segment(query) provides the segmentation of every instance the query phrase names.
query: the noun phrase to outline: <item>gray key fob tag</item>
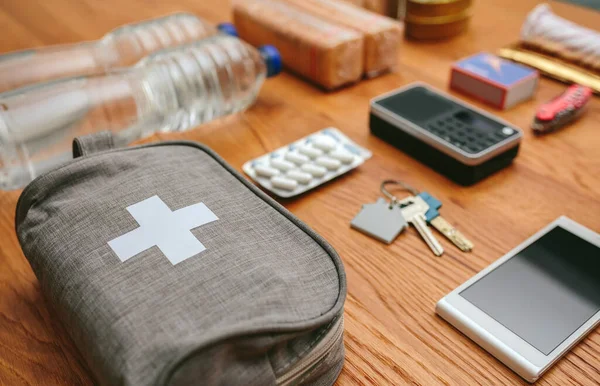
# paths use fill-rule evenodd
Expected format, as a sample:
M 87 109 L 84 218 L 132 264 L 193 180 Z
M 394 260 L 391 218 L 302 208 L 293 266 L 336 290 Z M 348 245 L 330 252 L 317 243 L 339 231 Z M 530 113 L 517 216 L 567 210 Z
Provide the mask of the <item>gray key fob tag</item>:
M 387 244 L 392 243 L 399 234 L 407 227 L 407 223 L 401 212 L 400 205 L 393 205 L 391 208 L 389 203 L 381 197 L 376 203 L 363 205 L 363 207 L 356 217 L 351 221 L 351 227 Z

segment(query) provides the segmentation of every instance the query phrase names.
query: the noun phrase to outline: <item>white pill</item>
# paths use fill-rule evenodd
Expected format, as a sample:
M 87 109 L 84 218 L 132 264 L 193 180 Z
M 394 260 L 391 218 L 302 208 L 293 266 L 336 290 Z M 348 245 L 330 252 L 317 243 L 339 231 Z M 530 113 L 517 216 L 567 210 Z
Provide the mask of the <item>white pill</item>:
M 292 170 L 288 172 L 287 171 L 286 177 L 287 177 L 296 181 L 300 183 L 305 184 L 309 183 L 312 179 L 312 175 L 308 173 L 297 170 Z
M 324 154 L 322 150 L 308 146 L 302 146 L 298 148 L 298 152 L 307 156 L 311 158 L 316 158 Z
M 332 138 L 328 136 L 322 135 L 320 135 L 314 139 L 313 146 L 326 152 L 333 150 L 336 146 L 336 141 Z
M 341 165 L 340 161 L 336 160 L 337 159 L 332 159 L 328 157 L 320 157 L 316 160 L 316 164 L 324 167 L 328 169 L 333 171 L 339 169 Z
M 309 161 L 309 159 L 307 156 L 294 152 L 289 152 L 285 154 L 284 158 L 287 160 L 296 164 L 301 164 L 305 163 Z
M 292 163 L 279 158 L 272 158 L 270 162 L 271 166 L 282 171 L 287 171 L 292 169 L 296 166 Z
M 311 164 L 305 164 L 301 166 L 302 171 L 306 172 L 316 177 L 322 177 L 327 173 L 327 169 L 323 167 Z
M 279 170 L 276 169 L 266 165 L 258 165 L 254 166 L 255 173 L 259 175 L 266 177 L 271 177 L 276 176 L 280 174 Z
M 298 184 L 296 181 L 280 176 L 276 176 L 272 178 L 271 179 L 271 183 L 273 187 L 282 189 L 290 191 L 295 190 Z
M 329 154 L 330 157 L 338 160 L 346 164 L 350 163 L 355 160 L 354 159 L 354 155 L 344 150 L 338 149 L 339 150 L 335 150 Z

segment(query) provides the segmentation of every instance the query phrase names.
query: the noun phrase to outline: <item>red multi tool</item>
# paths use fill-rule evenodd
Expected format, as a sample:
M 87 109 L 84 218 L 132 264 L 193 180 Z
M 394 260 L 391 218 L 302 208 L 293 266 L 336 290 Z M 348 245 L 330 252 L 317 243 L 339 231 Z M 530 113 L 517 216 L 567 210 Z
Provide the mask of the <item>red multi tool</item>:
M 535 133 L 540 134 L 556 130 L 570 123 L 580 116 L 592 95 L 592 90 L 588 87 L 575 84 L 571 86 L 562 94 L 542 105 L 538 109 L 532 127 Z

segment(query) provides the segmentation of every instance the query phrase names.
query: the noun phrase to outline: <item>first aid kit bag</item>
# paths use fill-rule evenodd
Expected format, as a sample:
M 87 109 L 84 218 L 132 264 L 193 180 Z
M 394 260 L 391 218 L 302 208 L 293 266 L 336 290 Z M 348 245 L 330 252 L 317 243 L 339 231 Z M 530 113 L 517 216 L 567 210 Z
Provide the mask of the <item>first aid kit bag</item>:
M 211 150 L 195 142 L 165 142 L 112 150 L 113 137 L 105 132 L 75 139 L 73 161 L 34 180 L 24 190 L 17 205 L 16 226 L 19 241 L 45 295 L 91 369 L 98 385 L 332 385 L 340 374 L 344 358 L 343 333 L 343 306 L 346 295 L 345 273 L 339 256 L 325 240 L 237 173 Z

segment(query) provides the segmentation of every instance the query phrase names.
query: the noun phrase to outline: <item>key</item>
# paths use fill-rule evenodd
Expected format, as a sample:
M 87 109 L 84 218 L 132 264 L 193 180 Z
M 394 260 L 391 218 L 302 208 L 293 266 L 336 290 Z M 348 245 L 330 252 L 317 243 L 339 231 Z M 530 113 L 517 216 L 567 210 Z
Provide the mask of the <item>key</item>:
M 428 227 L 426 221 L 425 214 L 429 209 L 429 207 L 421 197 L 414 196 L 409 198 L 411 202 L 409 203 L 405 200 L 408 205 L 402 208 L 401 209 L 404 218 L 415 227 L 425 242 L 436 256 L 441 256 L 444 252 L 443 248 L 439 242 Z
M 425 215 L 427 223 L 431 225 L 455 245 L 464 252 L 470 252 L 473 248 L 473 244 L 462 233 L 457 230 L 439 214 L 438 210 L 442 205 L 440 201 L 426 192 L 423 192 L 418 195 L 420 197 L 428 204 L 429 208 Z M 404 206 L 411 199 L 409 198 L 398 202 Z
M 375 203 L 369 204 L 365 204 L 355 218 L 351 221 L 351 227 L 363 233 L 387 244 L 391 244 L 402 231 L 407 227 L 407 223 L 402 214 L 401 208 L 397 205 L 390 205 L 385 199 L 381 198 Z
M 422 198 L 430 207 L 426 214 L 426 221 L 442 234 L 462 251 L 465 252 L 470 252 L 474 247 L 473 243 L 469 240 L 460 232 L 455 228 L 439 214 L 438 209 L 443 205 L 440 201 L 426 192 L 421 192 L 418 196 Z
M 420 197 L 426 202 L 429 207 L 429 209 L 425 215 L 428 224 L 431 220 L 440 215 L 438 209 L 441 209 L 442 203 L 434 197 L 427 192 L 421 192 L 417 195 Z
M 441 216 L 438 216 L 432 220 L 431 220 L 430 224 L 442 234 L 446 237 L 461 250 L 465 252 L 470 252 L 474 247 L 473 243 L 469 240 L 459 231 L 455 228 L 449 223 Z

